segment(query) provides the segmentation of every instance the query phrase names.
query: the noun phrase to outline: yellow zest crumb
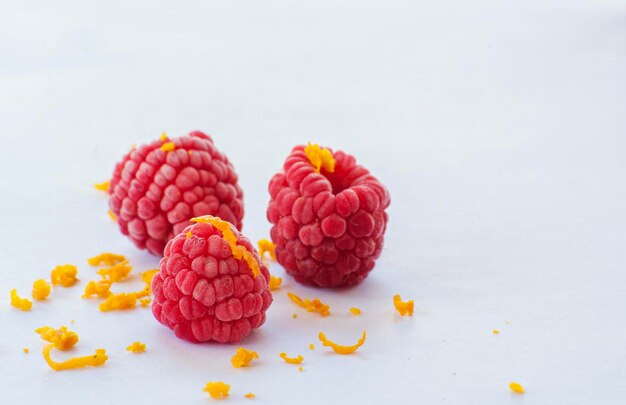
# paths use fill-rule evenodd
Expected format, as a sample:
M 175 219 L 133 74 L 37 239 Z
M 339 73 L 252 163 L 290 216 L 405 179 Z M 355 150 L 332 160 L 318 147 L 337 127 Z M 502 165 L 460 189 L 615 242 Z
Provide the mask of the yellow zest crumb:
M 147 297 L 139 300 L 140 303 L 142 307 L 146 307 L 150 305 L 151 303 L 151 299 L 148 297 Z
M 278 355 L 287 363 L 290 364 L 301 364 L 304 359 L 305 358 L 301 355 L 298 355 L 298 357 L 288 357 L 286 353 L 284 352 L 283 352 Z
M 275 277 L 271 275 L 270 276 L 269 286 L 270 290 L 275 290 L 279 288 L 282 283 L 282 278 L 278 277 Z
M 23 347 L 23 352 L 27 354 L 29 353 L 29 348 L 25 347 L 24 349 Z
M 270 240 L 264 239 L 262 239 L 258 241 L 259 254 L 263 259 L 265 252 L 269 253 L 270 258 L 275 261 L 276 259 L 275 246 Z
M 128 277 L 133 268 L 128 262 L 128 260 L 125 260 L 112 266 L 103 268 L 97 271 L 97 275 L 98 274 L 102 276 L 103 280 L 107 280 L 113 282 L 118 282 Z
M 34 331 L 39 334 L 42 339 L 51 343 L 52 343 L 55 348 L 62 351 L 66 351 L 72 348 L 78 342 L 79 338 L 75 332 L 68 330 L 66 326 L 63 326 L 58 329 L 53 328 L 48 326 L 42 326 Z
M 71 358 L 63 362 L 56 362 L 51 359 L 50 355 L 51 351 L 55 346 L 54 344 L 48 344 L 43 349 L 43 355 L 45 360 L 52 369 L 56 371 L 86 367 L 90 366 L 97 367 L 102 366 L 108 358 L 104 349 L 97 349 L 94 354 L 80 357 Z
M 303 371 L 303 367 L 300 366 L 298 369 L 299 372 L 302 372 Z
M 361 310 L 359 308 L 353 307 L 348 310 L 352 313 L 352 314 L 356 316 L 361 314 Z
M 165 131 L 161 133 L 160 140 L 164 142 L 167 141 L 168 138 L 166 133 Z
M 60 285 L 64 287 L 70 287 L 74 285 L 78 280 L 76 277 L 77 273 L 77 267 L 73 265 L 69 264 L 61 265 L 56 267 L 52 270 L 51 275 L 51 280 L 53 285 Z
M 414 302 L 415 301 L 411 300 L 404 302 L 402 301 L 400 295 L 395 295 L 393 298 L 394 305 L 399 314 L 403 316 L 409 314 L 407 315 L 412 316 L 414 307 Z
M 255 394 L 251 393 L 248 393 L 243 396 L 246 398 L 251 399 L 255 398 Z
M 510 389 L 514 392 L 519 394 L 523 394 L 524 392 L 524 388 L 519 383 L 515 382 L 511 382 L 509 385 Z
M 108 212 L 109 217 L 115 222 L 117 222 L 117 218 L 116 217 L 112 210 L 109 209 Z
M 297 318 L 297 314 L 294 313 L 292 316 L 293 319 L 296 319 Z
M 98 183 L 94 184 L 94 188 L 100 191 L 107 192 L 109 191 L 110 183 L 110 181 L 108 180 L 101 183 Z
M 105 252 L 90 258 L 86 261 L 92 266 L 99 266 L 103 265 L 108 266 L 113 266 L 123 262 L 127 260 L 125 256 L 118 254 L 113 253 Z
M 309 350 L 314 350 L 314 345 L 315 344 L 311 343 L 309 345 Z
M 221 231 L 224 239 L 229 243 L 233 257 L 237 260 L 245 260 L 251 270 L 254 277 L 257 277 L 260 273 L 260 269 L 259 264 L 251 252 L 250 252 L 243 246 L 237 245 L 237 241 L 229 223 L 219 218 L 208 215 L 193 218 L 189 221 L 199 223 L 209 223 L 220 231 Z
M 362 336 L 355 345 L 347 346 L 339 345 L 326 338 L 325 334 L 321 332 L 319 334 L 319 338 L 323 345 L 330 347 L 336 352 L 334 353 L 343 354 L 350 354 L 354 352 L 361 346 L 362 346 L 365 341 L 366 337 L 366 331 L 363 331 Z
M 240 347 L 237 351 L 235 355 L 231 358 L 232 365 L 236 368 L 240 368 L 244 366 L 248 366 L 254 359 L 259 357 L 257 352 L 253 351 Z
M 23 311 L 29 311 L 32 307 L 32 302 L 26 298 L 22 298 L 18 296 L 16 289 L 12 289 L 10 293 L 10 302 L 12 306 L 19 309 Z
M 491 333 L 495 334 L 499 334 L 501 332 L 499 330 L 495 329 L 491 331 L 493 332 Z
M 49 295 L 51 291 L 51 287 L 49 283 L 43 279 L 38 279 L 33 284 L 33 288 L 31 294 L 34 300 L 45 300 Z
M 138 353 L 145 352 L 146 348 L 146 345 L 143 343 L 136 341 L 134 342 L 126 348 L 126 350 L 134 353 Z
M 203 391 L 208 392 L 211 397 L 215 399 L 222 399 L 228 397 L 230 388 L 230 385 L 226 384 L 222 382 L 208 382 L 203 390 Z
M 109 297 L 112 293 L 110 292 L 111 282 L 110 280 L 101 280 L 99 281 L 90 281 L 86 286 L 82 298 L 89 298 L 95 295 L 99 298 L 105 298 Z
M 189 230 L 186 234 L 186 239 L 189 239 L 192 235 L 192 234 Z
M 105 312 L 115 310 L 122 310 L 131 309 L 136 306 L 137 300 L 136 293 L 120 293 L 110 295 L 106 300 L 99 305 L 100 311 Z
M 162 151 L 167 152 L 175 150 L 175 146 L 174 142 L 165 142 L 160 148 Z
M 504 322 L 508 325 L 510 324 L 510 321 L 509 322 L 508 320 Z
M 70 323 L 73 324 L 75 323 L 75 320 L 71 320 Z
M 316 168 L 315 172 L 320 172 L 321 169 L 323 169 L 329 173 L 333 173 L 335 169 L 335 160 L 332 154 L 329 149 L 322 148 L 317 144 L 311 144 L 310 141 L 304 149 L 305 154 L 312 165 Z
M 312 301 L 307 299 L 303 299 L 292 293 L 288 292 L 287 294 L 290 299 L 295 303 L 305 309 L 309 312 L 316 312 L 322 315 L 322 316 L 326 316 L 330 315 L 330 306 L 322 302 L 316 298 Z

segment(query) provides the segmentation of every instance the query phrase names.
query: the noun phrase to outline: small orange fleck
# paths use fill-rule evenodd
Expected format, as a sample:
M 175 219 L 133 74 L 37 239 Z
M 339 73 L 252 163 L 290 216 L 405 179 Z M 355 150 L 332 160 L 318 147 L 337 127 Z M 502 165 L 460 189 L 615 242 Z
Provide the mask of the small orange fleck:
M 316 312 L 322 315 L 322 316 L 326 316 L 330 315 L 330 306 L 322 302 L 316 298 L 312 301 L 307 299 L 303 299 L 296 295 L 292 293 L 288 292 L 287 294 L 291 301 L 304 308 L 309 312 Z
M 24 349 L 23 347 L 23 352 L 27 354 L 29 353 L 29 348 L 25 347 Z
M 414 302 L 413 300 L 409 300 L 405 302 L 402 301 L 400 295 L 395 295 L 393 298 L 394 306 L 401 316 L 407 315 L 412 316 L 414 307 Z
M 12 289 L 10 293 L 10 302 L 12 306 L 23 311 L 29 311 L 32 307 L 32 302 L 26 298 L 21 298 L 17 293 L 16 289 Z
M 145 352 L 146 348 L 146 345 L 143 343 L 136 341 L 134 342 L 125 349 L 133 353 L 138 353 Z
M 113 266 L 123 262 L 127 260 L 125 256 L 118 254 L 113 253 L 105 252 L 90 258 L 86 261 L 92 266 L 102 266 L 100 265 Z
M 211 397 L 215 399 L 222 399 L 228 397 L 230 388 L 230 385 L 226 384 L 222 382 L 208 382 L 203 390 L 203 391 L 208 392 Z
M 301 355 L 300 355 L 297 357 L 288 357 L 286 353 L 284 352 L 283 352 L 278 355 L 287 363 L 290 364 L 301 364 L 304 359 L 305 358 Z
M 312 350 L 314 350 L 314 344 L 312 343 L 309 344 L 309 349 Z
M 53 344 L 55 348 L 62 351 L 66 351 L 74 347 L 74 345 L 78 342 L 79 338 L 75 332 L 68 330 L 67 326 L 62 326 L 58 329 L 46 326 L 42 326 L 34 331 L 39 334 L 42 339 L 49 342 Z
M 364 330 L 361 337 L 356 344 L 351 346 L 347 346 L 339 345 L 326 338 L 325 334 L 321 332 L 319 334 L 319 338 L 323 345 L 330 347 L 336 352 L 334 353 L 343 354 L 350 354 L 354 352 L 361 346 L 362 346 L 365 341 L 366 337 L 366 331 Z
M 510 389 L 514 392 L 519 394 L 523 394 L 524 392 L 524 388 L 519 383 L 515 382 L 511 382 L 509 385 Z
M 45 300 L 49 295 L 51 291 L 51 287 L 49 283 L 43 279 L 38 279 L 33 284 L 33 288 L 31 294 L 34 300 Z
M 100 191 L 102 191 L 106 193 L 108 193 L 110 185 L 110 181 L 108 180 L 101 183 L 98 183 L 94 184 L 94 188 Z
M 110 267 L 108 267 L 99 269 L 96 273 L 100 275 L 103 280 L 114 282 L 118 282 L 128 277 L 133 268 L 128 262 L 128 260 L 125 260 Z
M 191 238 L 192 234 L 189 230 L 186 234 L 186 239 L 187 239 Z
M 273 275 L 270 275 L 269 287 L 272 291 L 278 289 L 282 283 L 282 278 L 278 277 L 274 277 Z
M 165 131 L 161 133 L 160 140 L 164 142 L 167 141 L 168 138 L 166 133 Z
M 299 372 L 302 372 L 303 371 L 303 367 L 300 366 L 298 369 Z
M 257 352 L 246 349 L 240 346 L 235 354 L 231 359 L 232 367 L 239 368 L 249 365 L 254 359 L 258 359 L 259 357 Z
M 259 254 L 263 259 L 264 254 L 267 252 L 272 260 L 276 261 L 275 245 L 270 240 L 266 239 L 262 239 L 258 241 Z
M 310 163 L 315 167 L 315 171 L 319 173 L 322 168 L 329 173 L 333 173 L 335 169 L 335 160 L 330 150 L 321 147 L 317 144 L 312 144 L 309 142 L 307 146 L 303 149 Z
M 353 307 L 348 310 L 352 313 L 352 314 L 356 316 L 361 314 L 361 310 L 359 308 Z
M 293 319 L 296 319 L 297 318 L 297 314 L 294 313 L 292 316 Z
M 493 328 L 492 333 L 496 335 L 500 333 L 500 331 L 496 329 L 494 329 Z
M 86 367 L 90 366 L 97 367 L 104 365 L 108 358 L 104 349 L 97 349 L 94 354 L 78 357 L 71 358 L 63 362 L 56 362 L 51 359 L 50 354 L 51 350 L 56 346 L 53 344 L 49 344 L 44 347 L 43 352 L 44 359 L 53 370 L 58 371 Z
M 64 287 L 70 287 L 74 285 L 78 280 L 76 277 L 77 273 L 77 267 L 73 265 L 69 264 L 61 265 L 56 267 L 52 270 L 51 275 L 51 280 L 53 285 L 60 285 Z
M 107 297 L 107 299 L 99 305 L 100 311 L 105 312 L 115 310 L 122 310 L 131 309 L 135 307 L 137 302 L 137 298 L 136 293 L 121 293 L 117 294 L 113 294 Z
M 243 396 L 246 398 L 251 399 L 255 398 L 255 394 L 251 393 L 248 393 Z
M 115 222 L 117 222 L 117 218 L 116 217 L 112 210 L 109 209 L 108 212 L 109 217 Z
M 165 142 L 160 148 L 161 150 L 165 152 L 169 152 L 175 150 L 176 146 L 174 143 L 175 142 Z

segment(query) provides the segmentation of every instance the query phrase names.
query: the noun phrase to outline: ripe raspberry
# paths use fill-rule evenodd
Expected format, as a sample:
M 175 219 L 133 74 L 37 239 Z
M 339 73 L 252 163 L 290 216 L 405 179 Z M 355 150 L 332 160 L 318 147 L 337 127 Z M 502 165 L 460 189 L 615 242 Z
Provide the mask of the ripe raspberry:
M 272 295 L 268 287 L 269 273 L 250 241 L 227 222 L 215 217 L 206 216 L 192 219 L 195 223 L 189 226 L 167 243 L 159 267 L 159 272 L 153 277 L 152 288 L 154 295 L 152 311 L 157 320 L 174 331 L 179 338 L 195 342 L 216 341 L 222 343 L 239 341 L 265 322 L 265 313 L 272 301 Z
M 121 232 L 126 235 L 141 249 L 147 249 L 150 253 L 160 256 L 167 241 L 190 224 L 189 219 L 194 216 L 209 215 L 216 215 L 241 229 L 244 211 L 243 206 L 243 193 L 237 182 L 238 178 L 233 167 L 224 154 L 220 153 L 209 136 L 199 131 L 170 140 L 164 135 L 158 140 L 132 149 L 115 167 L 109 190 L 109 207 L 117 218 Z
M 270 201 L 267 213 L 268 220 L 272 223 L 271 237 L 276 246 L 277 261 L 299 282 L 324 287 L 349 286 L 361 282 L 373 268 L 375 260 L 381 253 L 388 216 L 385 210 L 391 202 L 386 188 L 351 156 L 341 151 L 333 153 L 316 145 L 295 147 L 285 161 L 282 172 L 275 174 L 269 184 Z

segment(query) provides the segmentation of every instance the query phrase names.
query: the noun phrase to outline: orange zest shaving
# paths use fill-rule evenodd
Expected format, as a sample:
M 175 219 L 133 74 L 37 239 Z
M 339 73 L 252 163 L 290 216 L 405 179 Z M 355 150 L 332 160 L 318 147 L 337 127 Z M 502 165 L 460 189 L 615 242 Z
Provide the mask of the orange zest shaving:
M 258 353 L 254 351 L 248 350 L 242 347 L 239 347 L 235 355 L 231 359 L 232 366 L 236 368 L 240 368 L 244 366 L 248 366 L 254 359 L 259 358 Z
M 69 264 L 61 265 L 56 267 L 52 270 L 51 275 L 51 280 L 53 285 L 60 285 L 64 287 L 70 287 L 74 285 L 78 280 L 76 277 L 77 273 L 77 267 L 73 265 Z
M 366 331 L 363 331 L 362 336 L 355 345 L 347 346 L 339 345 L 326 338 L 325 334 L 321 332 L 319 334 L 319 338 L 323 345 L 330 347 L 334 350 L 335 353 L 342 354 L 350 354 L 354 352 L 361 346 L 364 344 L 366 337 Z
M 292 316 L 293 319 L 296 319 L 297 318 L 297 314 L 294 313 Z
M 136 293 L 125 293 L 113 294 L 107 297 L 107 299 L 99 305 L 100 311 L 104 312 L 116 310 L 122 310 L 131 309 L 135 307 L 137 302 L 137 298 Z
M 305 358 L 301 355 L 300 355 L 297 357 L 288 357 L 286 353 L 284 352 L 283 352 L 278 355 L 287 363 L 290 364 L 301 364 L 304 359 Z
M 414 307 L 414 302 L 413 300 L 409 300 L 405 302 L 402 301 L 400 295 L 395 295 L 393 298 L 394 305 L 399 314 L 403 316 L 409 314 L 407 315 L 412 316 Z
M 262 239 L 258 241 L 259 254 L 263 259 L 265 253 L 267 252 L 272 260 L 276 260 L 275 246 L 270 240 L 264 239 Z
M 226 384 L 222 382 L 208 382 L 203 390 L 203 391 L 208 392 L 211 397 L 215 399 L 222 399 L 228 397 L 230 388 L 230 385 Z
M 146 271 L 141 274 L 142 281 L 146 284 L 146 287 L 142 290 L 136 293 L 135 294 L 138 299 L 143 298 L 141 299 L 148 297 L 152 293 L 151 286 L 152 280 L 158 271 L 158 269 L 152 269 Z M 147 306 L 150 302 L 149 297 L 147 302 L 144 304 L 145 299 L 140 301 L 143 306 Z
M 161 133 L 160 140 L 164 142 L 167 141 L 168 138 L 166 133 L 165 131 Z
M 31 294 L 34 300 L 45 300 L 49 295 L 51 291 L 51 287 L 49 283 L 43 279 L 38 279 L 33 284 L 33 288 Z
M 113 253 L 105 252 L 90 258 L 86 261 L 92 266 L 99 266 L 104 265 L 109 266 L 113 266 L 123 262 L 127 260 L 125 256 L 118 254 Z
M 308 146 L 304 147 L 304 151 L 307 157 L 310 162 L 316 169 L 315 171 L 319 173 L 322 168 L 329 173 L 333 173 L 335 169 L 335 160 L 332 154 L 329 149 L 322 148 L 317 144 L 311 144 L 309 141 Z
M 108 192 L 109 190 L 110 185 L 110 181 L 108 180 L 101 183 L 98 183 L 94 184 L 94 188 L 97 190 L 105 192 Z
M 109 217 L 115 222 L 117 222 L 117 218 L 116 217 L 112 210 L 109 209 L 108 212 Z
M 298 371 L 301 372 L 303 371 L 303 367 L 299 366 L 301 367 L 298 367 Z
M 314 345 L 315 344 L 311 343 L 309 345 L 309 350 L 314 350 Z
M 32 302 L 26 298 L 22 298 L 18 296 L 16 289 L 12 289 L 10 293 L 10 302 L 12 306 L 23 311 L 29 311 L 32 307 Z
M 257 277 L 260 273 L 260 269 L 259 264 L 251 252 L 247 250 L 244 246 L 237 245 L 237 240 L 233 232 L 229 223 L 211 215 L 206 215 L 204 216 L 193 218 L 189 221 L 199 223 L 208 223 L 222 232 L 223 238 L 229 243 L 233 257 L 237 260 L 245 260 L 251 270 L 254 277 Z
M 136 341 L 134 342 L 125 349 L 128 351 L 134 353 L 138 353 L 145 352 L 146 348 L 146 345 L 143 343 Z
M 495 334 L 499 334 L 501 332 L 499 330 L 495 329 L 491 331 L 493 332 L 491 333 Z
M 356 316 L 361 314 L 361 310 L 359 308 L 353 307 L 348 310 L 352 313 L 352 314 Z
M 523 394 L 524 392 L 524 388 L 519 383 L 515 382 L 511 382 L 509 385 L 510 389 L 514 392 L 519 394 Z
M 270 290 L 275 290 L 279 288 L 282 283 L 282 278 L 278 277 L 275 277 L 271 275 L 270 276 L 269 286 Z
M 139 300 L 140 303 L 142 307 L 146 307 L 150 305 L 151 301 L 152 300 L 148 297 L 147 297 Z
M 29 348 L 25 347 L 24 349 L 23 347 L 23 352 L 27 354 L 29 353 Z
M 307 299 L 303 299 L 296 295 L 292 293 L 288 292 L 287 294 L 290 299 L 295 303 L 305 309 L 309 312 L 316 312 L 322 315 L 322 316 L 326 316 L 330 315 L 330 306 L 322 302 L 316 298 L 312 301 Z
M 48 344 L 43 349 L 43 357 L 51 368 L 56 371 L 60 371 L 70 369 L 81 368 L 90 366 L 97 367 L 102 366 L 107 361 L 108 357 L 104 349 L 97 349 L 93 355 L 71 358 L 63 362 L 56 362 L 51 359 L 50 354 L 55 345 L 53 344 Z
M 161 150 L 165 152 L 169 152 L 175 150 L 175 146 L 174 142 L 165 142 L 160 148 Z
M 95 295 L 99 298 L 107 298 L 112 294 L 110 290 L 111 284 L 111 280 L 102 280 L 98 281 L 90 281 L 86 286 L 82 298 L 89 298 Z
M 72 348 L 78 342 L 79 338 L 75 332 L 68 330 L 66 326 L 62 326 L 58 329 L 53 328 L 48 326 L 42 326 L 34 331 L 39 334 L 42 339 L 51 343 L 57 349 L 62 351 L 66 351 Z
M 103 280 L 107 280 L 113 282 L 118 282 L 128 277 L 133 268 L 133 267 L 129 265 L 128 260 L 125 260 L 112 266 L 103 268 L 97 271 L 97 275 L 98 274 L 102 276 Z
M 248 393 L 243 396 L 246 398 L 251 399 L 255 398 L 255 394 L 251 393 Z
M 191 238 L 192 234 L 189 230 L 186 234 L 186 239 L 187 239 Z

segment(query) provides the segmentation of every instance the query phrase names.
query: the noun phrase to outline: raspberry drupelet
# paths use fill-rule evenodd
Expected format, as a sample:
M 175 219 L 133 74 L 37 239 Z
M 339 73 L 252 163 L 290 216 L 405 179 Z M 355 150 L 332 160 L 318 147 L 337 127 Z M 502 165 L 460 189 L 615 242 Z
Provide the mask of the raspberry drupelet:
M 272 302 L 272 295 L 269 288 L 269 273 L 250 241 L 227 222 L 210 215 L 192 219 L 193 223 L 167 243 L 159 267 L 159 272 L 153 277 L 152 286 L 154 296 L 152 311 L 157 320 L 174 331 L 179 338 L 194 342 L 216 341 L 222 343 L 238 342 L 264 323 L 266 311 Z
M 389 193 L 385 187 L 350 155 L 341 151 L 333 152 L 329 149 L 310 144 L 306 146 L 296 146 L 284 162 L 283 171 L 274 175 L 269 184 L 270 202 L 267 211 L 268 220 L 272 223 L 271 237 L 276 246 L 277 261 L 300 283 L 325 287 L 349 286 L 361 282 L 373 268 L 376 259 L 381 253 L 388 216 L 385 210 L 390 204 Z
M 244 212 L 243 203 L 243 193 L 238 183 L 238 178 L 232 165 L 224 154 L 218 151 L 211 137 L 199 131 L 195 131 L 186 135 L 170 139 L 165 134 L 159 139 L 132 149 L 116 164 L 109 188 L 109 207 L 117 219 L 121 232 L 129 237 L 136 246 L 158 256 L 162 256 L 165 244 L 175 235 L 179 233 L 190 224 L 189 219 L 195 216 L 208 215 L 216 215 L 241 229 Z

